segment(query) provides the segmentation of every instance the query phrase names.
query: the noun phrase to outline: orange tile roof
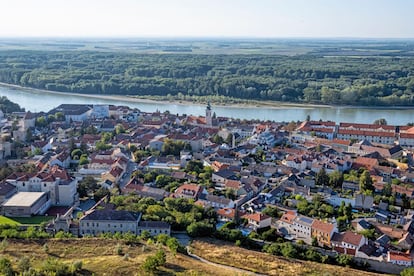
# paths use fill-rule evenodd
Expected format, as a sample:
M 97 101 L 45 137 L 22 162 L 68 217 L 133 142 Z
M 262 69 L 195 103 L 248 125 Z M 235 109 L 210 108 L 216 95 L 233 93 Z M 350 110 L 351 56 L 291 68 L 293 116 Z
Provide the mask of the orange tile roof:
M 365 129 L 374 129 L 379 130 L 381 129 L 391 131 L 395 131 L 395 126 L 391 125 L 382 125 L 370 124 L 352 123 L 347 123 L 343 122 L 338 126 L 341 128 L 346 128 Z
M 414 133 L 400 133 L 400 138 L 413 139 L 414 139 Z
M 354 164 L 358 166 L 362 166 L 370 170 L 371 170 L 378 164 L 378 160 L 373 158 L 364 157 L 358 156 L 354 162 Z
M 350 141 L 348 140 L 334 139 L 333 138 L 332 143 L 337 144 L 345 145 L 348 146 L 350 145 Z
M 270 217 L 270 216 L 260 213 L 255 213 L 251 214 L 247 214 L 242 217 L 248 219 L 258 222 L 271 218 Z
M 389 251 L 389 256 L 390 260 L 397 261 L 404 261 L 411 262 L 412 260 L 411 255 L 408 253 L 399 252 L 395 252 Z
M 395 133 L 394 132 L 376 131 L 370 131 L 358 130 L 354 130 L 339 128 L 338 130 L 338 134 L 359 135 L 377 137 L 377 136 L 382 137 L 395 137 Z
M 330 233 L 334 230 L 335 226 L 333 224 L 324 222 L 319 220 L 317 220 L 315 219 L 312 224 L 312 230 L 314 230 L 325 233 Z
M 225 182 L 225 186 L 228 188 L 239 189 L 241 186 L 241 182 L 238 180 L 232 180 L 226 179 Z
M 280 219 L 282 221 L 287 223 L 292 224 L 294 219 L 295 219 L 297 215 L 296 212 L 292 211 L 287 211 L 285 214 L 284 213 Z

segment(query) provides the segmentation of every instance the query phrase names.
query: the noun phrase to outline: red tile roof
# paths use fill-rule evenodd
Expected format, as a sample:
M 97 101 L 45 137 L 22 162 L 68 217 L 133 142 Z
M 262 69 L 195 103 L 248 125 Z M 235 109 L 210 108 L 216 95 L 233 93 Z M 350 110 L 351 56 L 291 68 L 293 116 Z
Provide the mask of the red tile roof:
M 353 164 L 354 165 L 358 168 L 360 167 L 364 167 L 368 169 L 368 170 L 372 170 L 377 164 L 378 166 L 378 160 L 373 158 L 364 157 L 358 156 L 360 157 L 357 157 Z
M 294 219 L 295 219 L 297 215 L 295 211 L 287 211 L 285 214 L 284 213 L 280 219 L 282 221 L 287 223 L 292 224 Z
M 409 253 L 397 252 L 389 251 L 389 259 L 393 261 L 402 261 L 411 262 L 412 260 L 411 255 Z
M 324 222 L 319 220 L 315 219 L 312 224 L 312 230 L 314 230 L 320 232 L 326 233 L 330 233 L 334 230 L 335 226 L 333 224 Z
M 349 244 L 356 246 L 360 246 L 358 245 L 360 244 L 362 239 L 363 239 L 363 235 L 358 234 L 350 231 L 347 231 L 342 234 L 341 233 L 342 239 L 342 241 Z
M 260 222 L 267 219 L 271 218 L 270 216 L 260 213 L 255 213 L 251 214 L 247 214 L 242 217 L 244 218 L 258 222 Z

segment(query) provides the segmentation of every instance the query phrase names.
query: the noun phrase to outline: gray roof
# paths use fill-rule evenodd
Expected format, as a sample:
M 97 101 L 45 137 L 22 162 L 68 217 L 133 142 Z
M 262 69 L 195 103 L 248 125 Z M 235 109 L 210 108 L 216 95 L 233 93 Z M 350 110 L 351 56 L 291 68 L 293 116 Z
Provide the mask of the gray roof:
M 371 224 L 365 220 L 363 219 L 361 219 L 358 223 L 361 227 L 365 229 L 369 229 L 371 228 Z
M 135 221 L 133 222 L 140 220 L 141 216 L 141 213 L 137 212 L 133 212 L 120 210 L 94 210 L 94 211 L 84 216 L 81 220 L 90 220 L 111 221 Z
M 306 225 L 311 226 L 313 222 L 313 219 L 308 217 L 302 216 L 298 216 L 296 219 L 296 221 L 302 224 Z
M 1 196 L 5 196 L 9 194 L 11 191 L 16 190 L 16 188 L 15 186 L 11 184 L 6 181 L 2 181 L 4 182 L 0 182 L 0 194 Z
M 220 204 L 228 205 L 231 201 L 231 200 L 227 198 L 214 195 L 208 194 L 202 194 L 199 198 L 199 199 Z
M 222 170 L 220 171 L 212 173 L 218 176 L 222 177 L 226 179 L 230 179 L 230 178 L 234 180 L 238 179 L 237 178 L 236 175 L 233 171 L 227 170 Z

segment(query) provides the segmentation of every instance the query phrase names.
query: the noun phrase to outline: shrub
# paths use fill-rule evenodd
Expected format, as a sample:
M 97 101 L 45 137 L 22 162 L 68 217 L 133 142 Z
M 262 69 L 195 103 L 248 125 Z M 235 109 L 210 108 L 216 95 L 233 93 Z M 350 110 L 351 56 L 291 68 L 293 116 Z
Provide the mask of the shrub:
M 166 244 L 172 253 L 173 251 L 174 255 L 180 247 L 180 245 L 177 239 L 172 237 L 167 240 Z
M 72 263 L 71 268 L 71 272 L 74 273 L 78 272 L 82 270 L 83 265 L 82 261 L 78 260 L 80 261 L 76 261 Z
M 6 258 L 2 257 L 0 259 L 0 274 L 5 276 L 14 275 L 14 274 L 10 260 Z
M 23 271 L 28 271 L 30 268 L 31 267 L 30 260 L 27 256 L 23 256 L 19 261 L 18 263 L 18 267 L 20 271 L 25 272 Z
M 118 243 L 119 244 L 117 244 L 115 249 L 117 254 L 119 255 L 123 255 L 124 253 L 123 254 L 123 249 L 122 245 Z
M 339 265 L 346 266 L 348 267 L 353 265 L 354 263 L 353 257 L 349 255 L 344 254 L 340 254 L 336 256 L 336 261 Z
M 160 234 L 158 235 L 157 235 L 156 239 L 158 243 L 160 243 L 164 245 L 166 245 L 167 242 L 169 238 L 169 236 L 165 234 Z
M 4 252 L 8 246 L 8 243 L 7 238 L 4 238 L 0 244 L 0 251 Z
M 54 258 L 48 258 L 48 259 L 44 261 L 41 267 L 40 272 L 41 272 L 47 275 L 71 275 L 70 270 L 68 265 Z
M 158 250 L 155 255 L 149 256 L 147 257 L 142 265 L 142 268 L 147 272 L 152 272 L 156 271 L 158 267 L 164 265 L 166 262 L 166 257 L 165 252 L 161 251 L 163 250 Z

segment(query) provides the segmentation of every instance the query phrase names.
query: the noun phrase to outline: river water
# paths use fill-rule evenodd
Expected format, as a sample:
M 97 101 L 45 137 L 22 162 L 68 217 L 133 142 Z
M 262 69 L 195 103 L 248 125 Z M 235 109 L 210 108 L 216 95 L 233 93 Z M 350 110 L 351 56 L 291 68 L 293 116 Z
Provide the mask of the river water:
M 371 123 L 377 119 L 381 118 L 385 118 L 389 124 L 396 125 L 404 125 L 414 121 L 414 108 L 398 109 L 384 109 L 349 107 L 330 107 L 298 106 L 262 107 L 258 106 L 254 107 L 218 106 L 212 106 L 213 110 L 217 116 L 245 119 L 271 120 L 279 122 L 283 121 L 288 122 L 290 121 L 305 120 L 308 114 L 312 120 L 329 120 L 337 122 L 346 122 Z M 102 104 L 125 105 L 146 112 L 154 112 L 157 110 L 163 112 L 167 110 L 174 114 L 180 114 L 205 115 L 205 105 L 190 105 L 166 102 L 142 102 L 130 101 L 127 99 L 104 99 L 97 97 L 96 98 L 86 95 L 80 95 L 47 93 L 40 91 L 28 90 L 20 88 L 12 88 L 0 86 L 0 96 L 6 96 L 12 101 L 17 103 L 22 107 L 33 112 L 48 111 L 61 104 Z

